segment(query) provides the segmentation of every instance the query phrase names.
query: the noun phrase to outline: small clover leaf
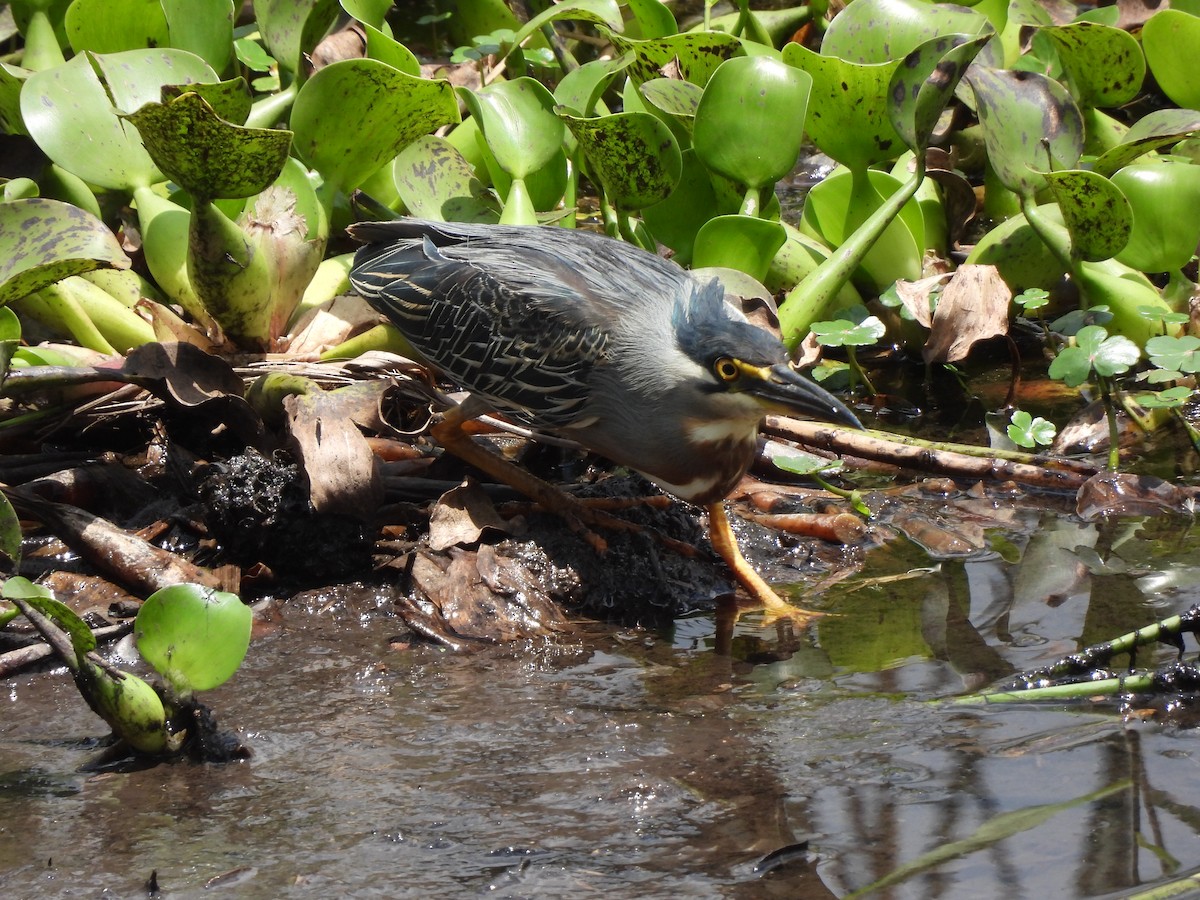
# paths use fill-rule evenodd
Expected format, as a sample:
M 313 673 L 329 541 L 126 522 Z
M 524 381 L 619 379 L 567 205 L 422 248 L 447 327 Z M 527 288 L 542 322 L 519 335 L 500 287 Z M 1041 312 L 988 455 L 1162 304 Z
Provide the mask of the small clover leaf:
M 1176 408 L 1182 406 L 1189 398 L 1192 392 L 1190 388 L 1181 385 L 1157 392 L 1137 394 L 1134 400 L 1146 409 L 1160 408 Z
M 1046 290 L 1038 288 L 1030 288 L 1013 298 L 1013 301 L 1022 307 L 1027 312 L 1032 312 L 1048 305 L 1049 301 L 1049 294 Z
M 1104 328 L 1096 325 L 1089 325 L 1080 329 L 1075 338 L 1075 345 L 1062 350 L 1048 369 L 1050 377 L 1062 381 L 1072 387 L 1082 384 L 1093 370 L 1099 376 L 1106 378 L 1126 372 L 1140 358 L 1140 351 L 1135 343 L 1121 335 L 1109 336 Z
M 1042 417 L 1033 417 L 1027 412 L 1020 410 L 1013 413 L 1007 431 L 1008 436 L 1016 445 L 1030 449 L 1036 446 L 1047 446 L 1052 443 L 1056 434 L 1056 426 Z
M 870 316 L 857 324 L 845 319 L 813 323 L 812 330 L 817 336 L 817 342 L 823 346 L 867 346 L 875 343 L 884 335 L 886 328 L 876 316 Z
M 1185 335 L 1180 337 L 1162 336 L 1152 338 L 1146 342 L 1146 350 L 1152 364 L 1161 369 L 1169 369 L 1191 374 L 1200 371 L 1200 338 L 1190 335 Z

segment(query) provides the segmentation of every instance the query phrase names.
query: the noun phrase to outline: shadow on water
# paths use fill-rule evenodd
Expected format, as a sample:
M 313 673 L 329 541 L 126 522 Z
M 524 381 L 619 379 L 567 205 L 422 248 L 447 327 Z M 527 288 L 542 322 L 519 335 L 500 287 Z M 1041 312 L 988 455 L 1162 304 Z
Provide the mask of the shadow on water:
M 833 613 L 805 633 L 739 623 L 726 653 L 715 652 L 717 630 L 711 617 L 683 618 L 665 633 L 595 628 L 558 641 L 500 647 L 465 656 L 388 644 L 395 623 L 362 588 L 291 600 L 276 611 L 278 628 L 257 643 L 235 680 L 205 698 L 256 752 L 252 761 L 217 768 L 180 764 L 146 770 L 82 772 L 101 728 L 65 678 L 33 675 L 8 682 L 0 722 L 0 865 L 6 898 L 141 896 L 153 870 L 163 897 L 363 897 L 831 897 L 895 876 L 870 897 L 1088 897 L 1128 891 L 1200 868 L 1200 733 L 1110 705 L 966 707 L 937 702 L 1200 603 L 1196 535 L 1176 521 L 1096 526 L 1024 512 L 980 554 L 934 566 L 914 546 L 895 542 L 871 553 L 861 573 L 820 598 Z

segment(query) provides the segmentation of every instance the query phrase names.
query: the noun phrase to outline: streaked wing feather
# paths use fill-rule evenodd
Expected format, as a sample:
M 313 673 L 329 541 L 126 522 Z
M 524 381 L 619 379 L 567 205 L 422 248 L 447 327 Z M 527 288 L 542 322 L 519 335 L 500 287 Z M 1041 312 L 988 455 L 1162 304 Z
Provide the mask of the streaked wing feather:
M 487 244 L 439 247 L 425 234 L 388 244 L 372 244 L 359 250 L 350 280 L 358 292 L 392 321 L 428 360 L 465 388 L 480 395 L 499 408 L 520 414 L 531 423 L 551 428 L 568 426 L 577 419 L 589 395 L 588 380 L 592 368 L 604 358 L 608 332 L 580 313 L 587 308 L 577 290 L 548 277 L 545 258 L 527 262 L 528 279 L 511 265 L 514 249 L 542 255 L 538 249 L 506 247 L 489 256 Z

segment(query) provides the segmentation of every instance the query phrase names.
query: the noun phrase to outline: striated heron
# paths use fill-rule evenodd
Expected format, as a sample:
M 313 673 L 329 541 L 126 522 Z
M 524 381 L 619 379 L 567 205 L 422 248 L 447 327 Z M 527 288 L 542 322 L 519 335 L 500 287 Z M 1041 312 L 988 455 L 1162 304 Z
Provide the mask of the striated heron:
M 748 592 L 771 615 L 807 615 L 779 598 L 741 556 L 721 502 L 749 469 L 756 452 L 758 423 L 767 412 L 791 413 L 861 427 L 853 413 L 834 397 L 792 369 L 779 338 L 749 322 L 727 299 L 718 281 L 701 284 L 676 265 L 633 246 L 601 235 L 561 228 L 476 225 L 403 219 L 350 226 L 350 234 L 367 245 L 358 250 L 349 279 L 357 292 L 395 324 L 419 353 L 472 396 L 450 412 L 432 433 L 445 448 L 553 509 L 570 504 L 569 516 L 593 525 L 608 520 L 474 442 L 461 428 L 466 421 L 487 411 L 500 411 L 529 426 L 558 434 L 644 475 L 675 496 L 707 507 L 712 544 Z

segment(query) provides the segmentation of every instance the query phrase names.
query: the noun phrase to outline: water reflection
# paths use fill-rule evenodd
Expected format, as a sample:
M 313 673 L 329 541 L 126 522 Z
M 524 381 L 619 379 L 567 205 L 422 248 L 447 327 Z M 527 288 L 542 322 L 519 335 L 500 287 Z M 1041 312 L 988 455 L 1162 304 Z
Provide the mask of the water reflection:
M 101 728 L 62 677 L 29 676 L 11 684 L 0 717 L 0 858 L 6 897 L 139 895 L 152 870 L 169 898 L 212 896 L 208 882 L 236 897 L 562 897 L 838 897 L 900 873 L 873 897 L 1095 897 L 1168 878 L 1200 865 L 1199 732 L 1118 717 L 1112 708 L 962 708 L 935 702 L 1189 606 L 1197 597 L 1195 537 L 1176 523 L 1097 527 L 1021 514 L 974 557 L 932 563 L 919 549 L 897 542 L 874 553 L 860 574 L 814 599 L 836 613 L 808 632 L 725 625 L 703 616 L 680 621 L 670 635 L 600 629 L 563 642 L 516 645 L 463 657 L 430 649 L 388 650 L 395 624 L 382 613 L 349 608 L 354 589 L 320 612 L 285 606 L 280 631 L 254 645 L 247 667 L 210 698 L 225 723 L 241 725 L 257 756 L 248 763 L 206 768 L 182 764 L 139 771 L 79 773 Z

